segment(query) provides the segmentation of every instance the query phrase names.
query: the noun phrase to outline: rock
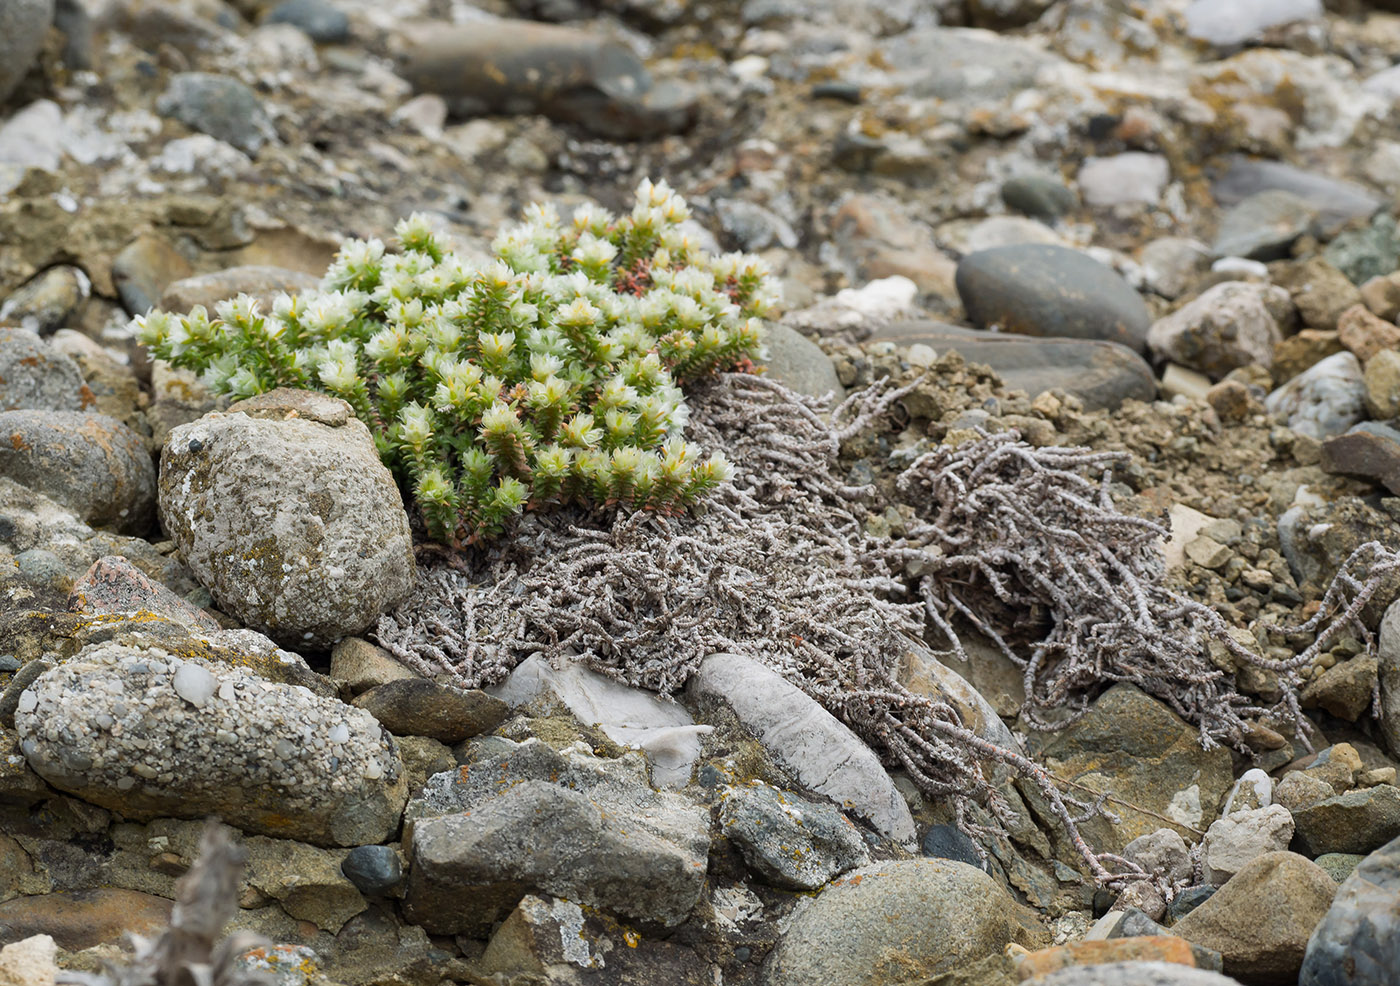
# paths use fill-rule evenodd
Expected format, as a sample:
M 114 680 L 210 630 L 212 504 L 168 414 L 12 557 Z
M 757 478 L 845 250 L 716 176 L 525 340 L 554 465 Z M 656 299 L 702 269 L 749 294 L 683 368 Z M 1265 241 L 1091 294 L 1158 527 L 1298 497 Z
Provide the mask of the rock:
M 269 141 L 276 140 L 277 132 L 256 94 L 249 87 L 231 77 L 201 72 L 181 72 L 172 77 L 169 86 L 156 102 L 157 112 L 177 120 L 190 128 L 225 142 L 250 155 L 254 155 Z
M 138 432 L 142 430 L 141 408 L 146 404 L 138 380 L 131 366 L 120 362 L 105 348 L 88 336 L 72 330 L 60 329 L 47 341 L 52 351 L 75 362 L 92 396 L 94 402 L 88 409 L 120 420 Z
M 714 209 L 721 229 L 740 250 L 757 251 L 776 245 L 789 249 L 795 248 L 799 241 L 798 235 L 787 221 L 766 207 L 743 199 L 723 198 L 715 200 Z
M 930 826 L 921 843 L 921 849 L 924 855 L 932 858 L 952 860 L 976 867 L 987 873 L 989 865 L 981 856 L 977 845 L 972 839 L 954 825 L 941 824 Z
M 391 681 L 418 677 L 415 673 L 393 658 L 389 652 L 361 638 L 347 637 L 338 642 L 332 650 L 329 674 L 332 679 L 340 683 L 353 695 Z
M 712 986 L 714 967 L 684 944 L 641 937 L 607 916 L 564 899 L 526 895 L 491 937 L 477 967 L 493 981 L 533 981 L 555 983 L 585 982 L 599 986 L 629 986 L 646 983 L 664 983 L 668 986 Z M 626 941 L 628 948 L 617 948 L 618 941 Z
M 1139 256 L 1146 287 L 1163 297 L 1173 300 L 1184 295 L 1209 268 L 1209 250 L 1197 240 L 1181 237 L 1162 237 L 1145 244 Z
M 40 53 L 54 12 L 54 0 L 8 0 L 0 9 L 0 105 L 8 100 Z
M 1294 821 L 1288 810 L 1278 804 L 1260 808 L 1234 812 L 1213 822 L 1204 839 L 1203 863 L 1207 883 L 1222 886 L 1255 858 L 1268 853 L 1286 850 L 1294 834 Z
M 303 688 L 265 681 L 242 669 L 201 660 L 185 661 L 158 647 L 135 648 L 116 643 L 93 644 L 62 665 L 45 672 L 21 694 L 14 724 L 27 762 L 53 786 L 136 819 L 166 816 L 198 819 L 212 813 L 247 831 L 323 845 L 355 845 L 382 841 L 395 830 L 407 794 L 401 764 L 390 739 L 369 714 L 317 696 Z M 175 675 L 189 663 L 205 671 L 219 682 L 200 709 L 178 694 Z
M 369 906 L 359 890 L 342 872 L 346 851 L 319 848 L 288 840 L 251 836 L 241 841 L 247 851 L 246 882 L 252 891 L 277 901 L 288 915 L 300 921 L 307 921 L 334 935 L 354 916 L 366 910 Z
M 41 99 L 30 104 L 0 124 L 0 194 L 8 194 L 20 185 L 28 168 L 45 172 L 58 171 L 62 161 L 64 124 L 62 109 L 53 100 Z M 26 267 L 26 273 L 33 271 L 34 267 Z
M 693 766 L 701 751 L 701 736 L 714 731 L 712 726 L 699 725 L 679 703 L 664 701 L 653 693 L 624 684 L 588 668 L 579 662 L 566 662 L 557 668 L 542 656 L 533 655 L 515 668 L 505 682 L 487 690 L 514 708 L 547 715 L 562 707 L 583 725 L 599 727 L 608 738 L 619 745 L 642 750 L 652 765 L 652 783 L 664 787 L 684 787 L 690 780 Z
M 112 277 L 126 311 L 133 315 L 142 315 L 156 307 L 164 291 L 172 284 L 190 276 L 193 272 L 189 261 L 162 237 L 149 233 L 139 236 L 121 250 L 112 260 Z M 213 310 L 212 303 L 206 307 Z
M 1273 348 L 1272 379 L 1276 385 L 1282 385 L 1323 360 L 1344 350 L 1336 332 L 1313 329 L 1304 329 L 1296 334 L 1286 337 Z
M 320 283 L 317 278 L 303 272 L 270 266 L 248 265 L 181 279 L 169 285 L 160 296 L 159 306 L 162 310 L 184 313 L 201 304 L 212 313 L 217 302 L 245 294 L 257 300 L 263 309 L 269 309 L 278 295 L 284 293 L 294 297 L 314 292 Z
M 491 19 L 461 25 L 424 21 L 406 24 L 399 29 L 398 70 L 419 91 L 442 95 L 455 115 L 543 113 L 553 119 L 576 123 L 602 136 L 625 140 L 683 131 L 692 123 L 696 110 L 693 96 L 673 83 L 654 84 L 642 62 L 630 48 L 606 37 L 574 28 L 507 19 Z
M 1363 763 L 1357 750 L 1350 743 L 1338 743 L 1317 752 L 1294 761 L 1290 766 L 1326 783 L 1336 794 L 1345 793 L 1354 787 L 1356 774 L 1363 769 Z
M 47 935 L 60 947 L 69 952 L 77 952 L 104 943 L 123 944 L 125 935 L 129 933 L 153 937 L 165 930 L 170 920 L 172 901 L 146 893 L 112 888 L 94 889 L 26 896 L 0 903 L 0 944 L 9 945 L 37 935 Z
M 401 886 L 403 878 L 402 863 L 398 854 L 392 846 L 378 845 L 367 845 L 353 848 L 346 855 L 341 865 L 342 874 L 365 896 L 388 896 L 394 894 Z
M 1321 19 L 1323 12 L 1322 0 L 1195 0 L 1185 11 L 1186 33 L 1190 38 L 1218 47 L 1231 47 L 1257 39 L 1268 29 L 1298 21 Z
M 1316 802 L 1294 813 L 1298 843 L 1302 850 L 1313 856 L 1334 852 L 1367 853 L 1400 835 L 1400 790 L 1389 784 L 1381 784 L 1374 787 L 1349 791 Z
M 1183 939 L 1169 934 L 1111 938 L 1107 940 L 1087 940 L 1040 950 L 1016 957 L 1016 972 L 1021 981 L 1032 980 L 1038 983 L 1044 976 L 1066 969 L 1087 969 L 1124 962 L 1145 963 L 1170 963 L 1194 969 L 1192 946 Z
M 1287 289 L 1303 323 L 1307 328 L 1325 330 L 1340 329 L 1339 321 L 1344 312 L 1361 302 L 1360 292 L 1343 273 L 1321 258 L 1315 256 L 1298 263 L 1282 265 L 1274 277 L 1275 283 Z
M 1374 851 L 1361 862 L 1339 888 L 1331 906 L 1309 939 L 1298 982 L 1300 986 L 1384 986 L 1393 981 L 1396 969 L 1400 968 L 1400 838 Z
M 349 39 L 350 31 L 349 17 L 329 0 L 283 0 L 270 9 L 263 19 L 264 24 L 286 23 L 295 26 L 317 43 L 334 44 L 343 43 Z
M 81 269 L 70 265 L 56 265 L 38 274 L 7 297 L 0 309 L 0 318 L 43 336 L 50 335 L 57 330 L 68 326 L 71 320 L 75 319 L 90 296 L 91 282 Z
M 1080 168 L 1077 181 L 1082 196 L 1087 205 L 1099 208 L 1125 204 L 1132 205 L 1152 205 L 1157 203 L 1171 176 L 1169 163 L 1163 155 L 1129 151 L 1108 157 L 1087 159 Z
M 77 365 L 72 359 L 55 350 L 31 331 L 0 326 L 0 411 L 25 410 L 85 411 L 96 405 L 96 397 L 87 386 Z
M 1365 401 L 1367 409 L 1373 418 L 1382 421 L 1400 417 L 1400 351 L 1386 349 L 1375 353 L 1365 365 L 1363 372 L 1363 381 L 1366 390 Z
M 1349 229 L 1336 236 L 1323 251 L 1324 258 L 1340 270 L 1358 286 L 1375 277 L 1387 275 L 1400 266 L 1400 231 L 1394 218 L 1385 213 L 1375 217 L 1370 225 L 1359 229 Z
M 0 986 L 54 986 L 58 970 L 56 962 L 56 945 L 53 938 L 46 934 L 40 934 L 13 943 L 0 948 Z
M 369 712 L 392 734 L 426 736 L 448 744 L 453 744 L 495 728 L 508 714 L 509 708 L 506 703 L 477 689 L 465 690 L 444 685 L 424 678 L 412 677 L 390 681 L 373 687 L 357 697 L 352 704 Z
M 1342 312 L 1336 320 L 1338 338 L 1341 344 L 1355 355 L 1363 364 L 1382 351 L 1400 348 L 1400 327 L 1385 319 L 1374 315 L 1362 305 L 1354 305 Z
M 1125 961 L 1092 966 L 1074 967 L 1054 972 L 1034 980 L 1034 986 L 1224 986 L 1238 986 L 1237 980 L 1216 972 L 1191 968 L 1181 964 L 1158 961 Z
M 979 220 L 956 220 L 940 225 L 935 232 L 941 246 L 958 253 L 965 254 L 1006 246 L 1038 243 L 1064 246 L 1064 242 L 1054 231 L 1041 222 L 1021 216 L 1002 215 Z
M 533 738 L 520 745 L 494 736 L 488 744 L 475 740 L 462 769 L 435 775 L 409 807 L 404 847 L 411 860 L 404 904 L 409 919 L 435 933 L 480 934 L 517 905 L 525 893 L 543 891 L 629 918 L 674 927 L 686 918 L 703 893 L 709 844 L 709 815 L 680 794 L 654 791 L 647 782 L 644 762 L 634 753 L 620 760 L 602 760 L 576 748 L 561 754 Z
M 1362 368 L 1356 357 L 1349 352 L 1341 352 L 1323 359 L 1272 392 L 1265 398 L 1265 407 L 1274 417 L 1282 418 L 1289 428 L 1320 441 L 1344 433 L 1364 417 L 1365 386 Z
M 227 613 L 293 646 L 327 647 L 343 637 L 359 633 L 406 596 L 412 584 L 414 565 L 408 522 L 396 484 L 380 460 L 368 430 L 341 399 L 280 388 L 171 430 L 163 448 L 160 477 L 161 521 L 191 569 Z
M 1235 256 L 1267 261 L 1283 259 L 1289 256 L 1293 243 L 1310 229 L 1316 212 L 1304 199 L 1290 192 L 1279 189 L 1269 189 L 1250 196 L 1228 210 L 1221 219 L 1220 228 L 1211 251 L 1218 256 L 1227 257 Z
M 881 45 L 880 50 L 890 67 L 892 81 L 904 88 L 910 97 L 943 100 L 949 112 L 957 112 L 960 107 L 982 107 L 1002 100 L 1034 86 L 1041 73 L 1057 65 L 1060 59 L 1018 39 L 1001 36 L 984 30 L 942 27 L 921 27 L 895 35 Z
M 1103 694 L 1083 717 L 1057 735 L 1040 751 L 1039 759 L 1057 776 L 1095 791 L 1110 791 L 1124 803 L 1114 803 L 1113 810 L 1122 820 L 1116 827 L 1099 818 L 1081 826 L 1086 838 L 1106 850 L 1116 852 L 1133 840 L 1161 828 L 1161 818 L 1133 810 L 1132 805 L 1195 828 L 1205 828 L 1215 816 L 1234 779 L 1228 752 L 1221 748 L 1202 750 L 1198 732 L 1164 705 L 1130 685 L 1119 683 Z
M 1340 884 L 1344 882 L 1356 868 L 1360 862 L 1366 858 L 1364 855 L 1347 853 L 1329 853 L 1317 857 L 1314 861 L 1330 875 L 1336 883 Z
M 1371 313 L 1386 321 L 1393 322 L 1400 314 L 1400 272 L 1393 273 L 1372 278 L 1361 285 L 1360 292 L 1364 303 Z
M 1156 382 L 1150 367 L 1134 350 L 1117 343 L 1085 339 L 1033 338 L 1026 336 L 972 330 L 930 321 L 906 321 L 893 324 L 874 333 L 874 339 L 888 339 L 903 345 L 926 344 L 940 354 L 957 351 L 969 362 L 988 365 L 1002 378 L 1008 388 L 1023 390 L 1033 397 L 1047 390 L 1060 389 L 1080 397 L 1087 409 L 1117 408 L 1127 399 L 1150 401 L 1156 396 Z
M 1006 206 L 1033 218 L 1045 221 L 1053 221 L 1073 211 L 1079 205 L 1075 193 L 1056 177 L 1037 174 L 1022 174 L 1007 179 L 1000 188 L 1001 197 Z
M 1273 802 L 1273 794 L 1274 780 L 1263 770 L 1255 766 L 1244 772 L 1236 781 L 1227 799 L 1221 816 L 1227 816 L 1238 811 L 1247 811 L 1269 807 Z
M 1147 344 L 1155 355 L 1203 372 L 1218 379 L 1237 367 L 1258 364 L 1267 367 L 1271 364 L 1274 348 L 1282 338 L 1275 311 L 1288 303 L 1287 293 L 1279 287 L 1241 282 L 1226 282 L 1214 286 L 1175 312 L 1153 323 L 1147 336 Z
M 977 27 L 1004 30 L 1024 26 L 1038 19 L 1052 4 L 1053 0 L 970 0 L 967 5 L 969 18 L 972 24 Z
M 786 325 L 770 323 L 766 330 L 765 339 L 767 350 L 765 375 L 776 380 L 796 392 L 818 398 L 834 394 L 833 407 L 845 398 L 845 389 L 841 384 L 830 358 L 817 345 Z
M 221 630 L 221 626 L 208 614 L 152 579 L 122 556 L 106 556 L 97 560 L 73 587 L 68 598 L 69 612 L 104 614 L 147 612 L 170 619 L 193 630 L 214 633 Z
M 911 280 L 921 293 L 951 300 L 957 295 L 954 285 L 956 265 L 952 259 L 935 247 L 931 228 L 907 215 L 899 202 L 885 196 L 856 193 L 843 200 L 830 218 L 831 235 L 841 258 L 850 269 L 852 280 L 860 283 L 899 276 Z
M 976 868 L 948 860 L 921 859 L 871 864 L 829 884 L 807 907 L 795 914 L 784 936 L 770 954 L 763 973 L 767 986 L 864 986 L 935 979 L 950 986 L 1007 986 L 1014 981 L 1010 961 L 1002 952 L 1009 943 L 1029 944 L 1044 938 L 1032 914 L 1017 904 L 1000 885 Z
M 1064 247 L 1030 244 L 983 251 L 965 256 L 957 268 L 956 287 L 972 322 L 982 328 L 998 324 L 1003 330 L 1024 335 L 1096 339 L 1120 343 L 1143 352 L 1152 317 L 1139 296 L 1109 268 L 1078 251 Z
M 907 804 L 872 751 L 832 715 L 774 671 L 750 659 L 736 655 L 718 654 L 709 656 L 690 678 L 686 693 L 697 703 L 718 702 L 730 707 L 745 729 L 753 734 L 776 760 L 793 771 L 803 785 L 869 821 L 883 836 L 905 844 L 913 842 L 916 831 Z
M 1122 850 L 1123 857 L 1136 863 L 1150 874 L 1162 874 L 1174 883 L 1190 878 L 1193 868 L 1187 845 L 1179 833 L 1170 828 L 1162 828 L 1132 840 Z
M 1332 902 L 1337 886 L 1323 870 L 1302 856 L 1287 852 L 1272 852 L 1251 860 L 1224 886 L 1175 925 L 1172 930 L 1189 941 L 1221 952 L 1225 973 L 1247 983 L 1271 983 L 1295 977 L 1302 962 L 1307 939 Z
M 739 850 L 749 867 L 766 881 L 778 887 L 801 890 L 817 890 L 838 875 L 871 861 L 860 831 L 832 805 L 815 803 L 755 780 L 746 785 L 726 788 L 719 809 L 720 830 Z
M 150 530 L 155 508 L 155 470 L 143 440 L 127 426 L 108 416 L 88 412 L 51 410 L 17 410 L 0 412 L 0 474 L 30 487 L 69 508 L 89 524 L 111 528 L 122 533 L 141 534 Z
M 1303 708 L 1321 708 L 1341 719 L 1355 723 L 1370 707 L 1373 693 L 1377 686 L 1378 663 L 1375 657 L 1359 656 L 1338 663 L 1305 686 L 1300 696 Z
M 1218 203 L 1225 207 L 1233 206 L 1255 193 L 1269 189 L 1280 189 L 1298 195 L 1317 211 L 1317 220 L 1325 233 L 1330 234 L 1350 219 L 1370 217 L 1383 203 L 1376 195 L 1361 185 L 1305 171 L 1282 162 L 1251 159 L 1237 154 L 1228 160 L 1226 170 L 1212 185 L 1212 192 Z M 1203 5 L 1211 0 L 1199 0 Z
M 1378 671 L 1380 686 L 1380 706 L 1379 729 L 1392 755 L 1400 754 L 1400 599 L 1388 606 L 1379 626 L 1377 647 Z

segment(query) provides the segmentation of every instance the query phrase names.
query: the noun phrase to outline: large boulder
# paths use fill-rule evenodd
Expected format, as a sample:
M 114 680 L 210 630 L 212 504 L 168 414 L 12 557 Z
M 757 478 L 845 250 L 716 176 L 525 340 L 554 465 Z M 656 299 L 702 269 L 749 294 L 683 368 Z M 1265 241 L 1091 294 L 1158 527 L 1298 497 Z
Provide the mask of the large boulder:
M 1299 986 L 1389 986 L 1400 969 L 1400 839 L 1396 839 L 1367 856 L 1342 883 L 1330 908 L 1309 939 L 1299 979 Z
M 414 565 L 408 520 L 395 481 L 380 461 L 369 432 L 342 400 L 309 392 L 279 389 L 173 429 L 164 443 L 160 474 L 161 521 L 192 571 L 225 611 L 292 648 L 323 648 L 363 630 L 406 596 L 412 584 Z

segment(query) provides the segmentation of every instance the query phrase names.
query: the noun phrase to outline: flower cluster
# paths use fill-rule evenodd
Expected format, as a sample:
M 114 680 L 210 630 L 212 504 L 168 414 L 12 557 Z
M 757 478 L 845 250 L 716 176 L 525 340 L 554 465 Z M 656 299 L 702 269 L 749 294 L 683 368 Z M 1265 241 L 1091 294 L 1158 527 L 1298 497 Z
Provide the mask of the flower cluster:
M 592 502 L 674 511 L 692 503 L 729 477 L 730 467 L 720 452 L 701 460 L 681 437 L 687 414 L 681 383 L 743 364 L 761 345 L 761 321 L 775 300 L 761 260 L 747 255 L 708 256 L 679 227 L 689 214 L 684 200 L 661 182 L 640 184 L 632 212 L 621 217 L 585 205 L 564 223 L 551 206 L 531 206 L 523 222 L 502 232 L 493 245 L 495 259 L 477 269 L 450 253 L 425 219 L 417 215 L 398 224 L 399 252 L 374 239 L 345 243 L 316 293 L 306 297 L 279 296 L 266 314 L 246 295 L 217 305 L 214 319 L 200 306 L 181 317 L 158 311 L 134 320 L 141 339 L 156 356 L 201 372 L 212 390 L 243 398 L 281 386 L 324 391 L 345 399 L 373 432 L 384 463 L 412 490 L 430 535 L 453 544 L 495 535 L 528 503 Z

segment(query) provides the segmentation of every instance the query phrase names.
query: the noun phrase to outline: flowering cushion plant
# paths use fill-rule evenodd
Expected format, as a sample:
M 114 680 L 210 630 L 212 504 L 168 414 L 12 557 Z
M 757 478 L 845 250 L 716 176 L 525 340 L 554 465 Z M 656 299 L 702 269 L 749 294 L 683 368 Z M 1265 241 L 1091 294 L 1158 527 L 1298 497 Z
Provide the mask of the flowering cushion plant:
M 551 206 L 531 206 L 524 219 L 495 238 L 492 262 L 475 268 L 450 252 L 423 217 L 415 215 L 396 226 L 401 249 L 392 253 L 377 239 L 345 242 L 317 292 L 305 297 L 279 296 L 266 314 L 246 295 L 218 304 L 214 318 L 200 305 L 184 316 L 155 311 L 133 321 L 153 355 L 201 372 L 211 390 L 243 398 L 281 386 L 318 390 L 344 398 L 371 429 L 384 462 L 412 492 L 430 536 L 454 544 L 496 535 L 525 504 L 588 502 L 672 511 L 691 504 L 729 477 L 730 465 L 718 450 L 702 460 L 682 437 L 687 414 L 681 384 L 741 364 L 759 351 L 763 317 L 776 300 L 761 260 L 741 253 L 710 257 L 679 228 L 689 214 L 685 201 L 662 183 L 644 180 L 631 213 L 618 217 L 596 207 L 582 206 L 564 223 Z

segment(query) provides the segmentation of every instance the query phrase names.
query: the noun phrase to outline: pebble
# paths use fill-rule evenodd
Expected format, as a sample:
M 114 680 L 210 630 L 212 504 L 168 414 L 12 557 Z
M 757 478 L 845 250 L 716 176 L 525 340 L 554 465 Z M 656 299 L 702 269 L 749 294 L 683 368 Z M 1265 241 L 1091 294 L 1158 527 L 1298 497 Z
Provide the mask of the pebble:
M 300 29 L 316 43 L 337 44 L 346 42 L 350 35 L 350 23 L 347 14 L 328 0 L 284 0 L 272 7 L 263 18 L 263 24 L 289 24 Z
M 1249 862 L 1263 854 L 1286 850 L 1294 834 L 1294 821 L 1288 810 L 1280 805 L 1237 811 L 1212 822 L 1203 841 L 1203 861 L 1206 882 L 1219 886 L 1224 885 Z
M 83 411 L 96 405 L 96 398 L 85 382 L 77 364 L 69 357 L 55 350 L 37 335 L 29 330 L 0 326 L 0 411 L 26 410 Z
M 1146 342 L 1154 354 L 1218 379 L 1236 368 L 1253 364 L 1270 366 L 1274 348 L 1283 339 L 1275 312 L 1289 304 L 1287 292 L 1275 286 L 1232 281 L 1216 285 L 1173 313 L 1152 323 Z
M 1120 343 L 1140 352 L 1144 350 L 1151 316 L 1140 297 L 1115 272 L 1077 250 L 1050 245 L 1028 244 L 976 252 L 964 257 L 957 267 L 956 288 L 971 321 L 979 327 L 999 326 L 1002 330 L 1025 335 L 1103 340 Z
M 1300 196 L 1282 189 L 1269 189 L 1249 196 L 1225 212 L 1212 251 L 1218 256 L 1227 257 L 1236 256 L 1265 261 L 1288 258 L 1293 244 L 1310 230 L 1316 211 Z
M 1268 412 L 1281 419 L 1294 431 L 1321 441 L 1343 433 L 1365 417 L 1365 386 L 1361 364 L 1351 352 L 1340 352 L 1321 360 L 1270 393 L 1264 401 Z
M 353 704 L 368 711 L 393 735 L 425 736 L 453 745 L 475 735 L 492 730 L 504 720 L 509 710 L 506 703 L 479 690 L 462 690 L 419 677 L 406 677 L 376 685 L 356 697 Z
M 1077 178 L 1078 187 L 1086 204 L 1099 208 L 1120 205 L 1152 205 L 1158 202 L 1171 176 L 1169 163 L 1163 155 L 1134 151 L 1129 151 L 1109 157 L 1087 159 L 1080 168 Z
M 276 131 L 269 116 L 254 91 L 234 78 L 204 72 L 184 72 L 174 76 L 156 104 L 158 112 L 179 121 L 190 128 L 225 142 L 250 155 L 255 155 L 268 141 L 276 139 Z
M 1319 19 L 1323 13 L 1322 0 L 1196 0 L 1185 10 L 1186 32 L 1189 37 L 1219 47 L 1230 47 L 1258 39 L 1265 30 L 1293 22 Z
M 392 846 L 382 845 L 357 846 L 349 851 L 341 865 L 342 873 L 364 894 L 371 897 L 392 896 L 400 887 L 403 880 L 402 864 L 399 855 Z
M 1008 208 L 1014 209 L 1030 217 L 1044 221 L 1053 221 L 1072 212 L 1078 206 L 1078 199 L 1074 192 L 1056 177 L 1037 174 L 1023 174 L 1007 179 L 1000 187 L 1001 198 Z
M 1338 342 L 1354 354 L 1364 364 L 1380 352 L 1400 348 L 1400 327 L 1384 317 L 1377 316 L 1362 305 L 1354 305 L 1341 312 L 1336 320 Z
M 0 9 L 0 105 L 9 99 L 42 50 L 47 30 L 53 18 L 55 0 L 8 0 Z
M 79 315 L 81 307 L 87 302 L 91 291 L 91 282 L 81 269 L 70 265 L 56 265 L 37 275 L 10 295 L 0 307 L 0 319 L 30 330 L 42 336 L 51 335 L 57 330 L 67 327 Z
M 1230 207 L 1258 192 L 1274 189 L 1290 192 L 1300 197 L 1316 210 L 1317 219 L 1326 234 L 1334 232 L 1350 219 L 1370 217 L 1383 203 L 1376 195 L 1362 185 L 1307 171 L 1283 162 L 1251 159 L 1243 156 L 1233 156 L 1228 160 L 1224 173 L 1212 184 L 1212 192 L 1221 206 Z
M 818 890 L 837 875 L 870 862 L 868 849 L 858 829 L 833 805 L 816 803 L 756 780 L 742 786 L 728 788 L 723 795 L 718 816 L 720 829 L 731 843 L 736 845 L 751 869 L 771 885 L 798 890 Z

